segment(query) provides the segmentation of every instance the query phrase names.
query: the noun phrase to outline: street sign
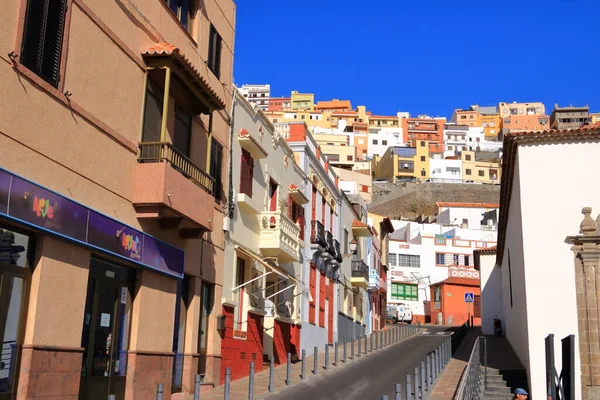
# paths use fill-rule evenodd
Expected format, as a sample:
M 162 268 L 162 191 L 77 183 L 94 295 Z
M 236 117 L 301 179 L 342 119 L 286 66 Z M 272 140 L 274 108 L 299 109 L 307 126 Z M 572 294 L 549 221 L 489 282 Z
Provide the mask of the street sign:
M 474 293 L 472 292 L 466 292 L 464 295 L 464 302 L 469 303 L 473 303 L 474 301 Z

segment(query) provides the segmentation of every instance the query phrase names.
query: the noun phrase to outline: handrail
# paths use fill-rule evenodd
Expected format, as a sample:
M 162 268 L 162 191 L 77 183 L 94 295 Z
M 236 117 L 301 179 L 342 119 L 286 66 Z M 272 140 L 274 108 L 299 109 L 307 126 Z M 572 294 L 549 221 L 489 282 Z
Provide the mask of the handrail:
M 455 400 L 469 400 L 480 399 L 484 390 L 487 385 L 487 359 L 486 338 L 481 336 L 476 339 L 467 365 L 461 377 L 456 394 L 454 397 Z M 484 355 L 482 363 L 481 356 L 482 350 Z M 483 374 L 483 382 L 482 379 L 482 372 Z

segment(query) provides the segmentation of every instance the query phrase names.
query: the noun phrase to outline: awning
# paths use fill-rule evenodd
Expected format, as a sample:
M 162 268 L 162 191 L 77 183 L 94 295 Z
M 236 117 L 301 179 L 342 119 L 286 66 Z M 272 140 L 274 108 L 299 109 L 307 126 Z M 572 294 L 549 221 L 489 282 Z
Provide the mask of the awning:
M 310 301 L 313 301 L 312 297 L 309 291 L 303 283 L 296 278 L 280 270 L 274 266 L 266 262 L 259 256 L 255 254 L 251 251 L 246 249 L 240 245 L 236 245 L 234 249 L 239 252 L 250 257 L 263 266 L 269 270 L 269 271 L 259 277 L 253 279 L 239 286 L 232 289 L 232 290 L 236 290 L 240 287 L 244 286 L 249 283 L 253 281 L 263 277 L 271 273 L 274 273 L 286 279 L 291 280 L 294 284 L 298 286 L 302 293 L 308 297 Z

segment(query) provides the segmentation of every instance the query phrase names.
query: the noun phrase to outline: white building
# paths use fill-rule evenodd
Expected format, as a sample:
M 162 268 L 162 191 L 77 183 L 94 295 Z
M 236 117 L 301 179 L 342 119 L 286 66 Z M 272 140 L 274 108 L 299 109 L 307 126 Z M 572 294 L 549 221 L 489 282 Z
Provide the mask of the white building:
M 429 160 L 430 170 L 430 178 L 432 182 L 449 183 L 462 183 L 462 161 L 459 159 L 446 159 L 432 158 Z
M 497 151 L 502 149 L 502 143 L 495 141 L 489 141 L 485 139 L 484 131 L 484 127 L 470 127 L 466 125 L 460 125 L 452 123 L 446 123 L 444 126 L 444 144 L 445 146 L 444 157 L 459 155 L 461 151 Z
M 387 128 L 369 127 L 368 139 L 367 158 L 371 159 L 375 156 L 382 156 L 390 146 L 400 146 L 404 145 L 403 136 L 403 127 Z
M 436 222 L 443 225 L 460 227 L 467 229 L 484 230 L 488 231 L 493 230 L 497 230 L 499 204 L 495 203 L 466 203 L 444 202 L 436 202 Z
M 269 102 L 270 96 L 270 84 L 245 85 L 238 89 L 242 95 L 247 100 L 253 105 L 263 110 L 267 110 Z
M 578 296 L 582 296 L 577 288 L 572 245 L 565 242 L 566 236 L 577 235 L 583 207 L 590 206 L 596 213 L 600 208 L 600 185 L 596 184 L 600 167 L 600 129 L 589 129 L 527 133 L 508 133 L 503 140 L 505 153 L 501 191 L 501 215 L 496 263 L 501 273 L 488 278 L 486 285 L 493 279 L 501 279 L 502 299 L 483 297 L 482 302 L 502 302 L 506 337 L 528 373 L 531 398 L 546 398 L 545 338 L 551 333 L 555 335 L 556 371 L 561 372 L 561 353 L 559 340 L 570 335 L 575 335 L 575 349 L 579 349 L 579 332 L 586 330 L 577 323 L 586 319 L 586 315 L 578 315 Z M 580 351 L 575 351 L 575 374 L 576 399 L 582 399 L 581 382 Z M 588 359 L 588 348 L 582 349 Z
M 459 277 L 475 279 L 479 279 L 479 274 L 474 268 L 473 250 L 496 246 L 496 236 L 494 232 L 463 229 L 443 226 L 439 224 L 421 224 L 413 222 L 392 220 L 395 231 L 390 236 L 388 256 L 388 283 L 387 300 L 388 304 L 402 303 L 409 304 L 416 320 L 423 322 L 432 321 L 430 310 L 430 285 L 440 282 L 450 277 Z

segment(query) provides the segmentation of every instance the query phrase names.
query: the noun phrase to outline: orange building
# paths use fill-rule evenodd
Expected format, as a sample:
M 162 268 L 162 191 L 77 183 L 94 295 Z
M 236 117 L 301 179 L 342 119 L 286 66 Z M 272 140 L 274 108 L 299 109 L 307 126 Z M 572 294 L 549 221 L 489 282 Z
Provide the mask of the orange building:
M 354 135 L 355 157 L 355 160 L 367 160 L 368 140 L 368 136 L 366 132 L 355 132 Z
M 292 108 L 291 107 L 291 100 L 292 99 L 283 97 L 275 98 L 273 98 L 273 97 L 269 99 L 268 107 L 268 111 L 279 111 Z
M 521 131 L 542 131 L 550 129 L 550 120 L 549 116 L 543 115 L 517 115 L 513 116 L 509 116 L 502 119 L 503 133 Z
M 444 149 L 443 140 L 443 131 L 445 119 L 423 118 L 402 118 L 403 136 L 404 142 L 407 143 L 409 147 L 417 147 L 418 141 L 427 141 L 429 144 L 429 150 L 430 154 L 442 154 Z
M 479 279 L 466 278 L 460 277 L 451 277 L 430 286 L 432 300 L 430 303 L 431 309 L 430 313 L 433 321 L 439 321 L 439 313 L 441 317 L 442 324 L 457 326 L 464 324 L 469 318 L 469 316 L 473 316 L 473 325 L 481 325 L 480 286 Z M 465 303 L 465 293 L 474 293 L 474 303 Z
M 351 101 L 347 100 L 342 100 L 334 99 L 330 101 L 320 101 L 315 105 L 315 110 L 322 111 L 332 111 L 330 112 L 339 111 L 352 111 Z
M 467 125 L 470 127 L 477 127 L 481 126 L 481 120 L 480 115 L 478 111 L 472 109 L 468 110 L 456 109 L 453 114 L 451 121 L 461 125 Z

